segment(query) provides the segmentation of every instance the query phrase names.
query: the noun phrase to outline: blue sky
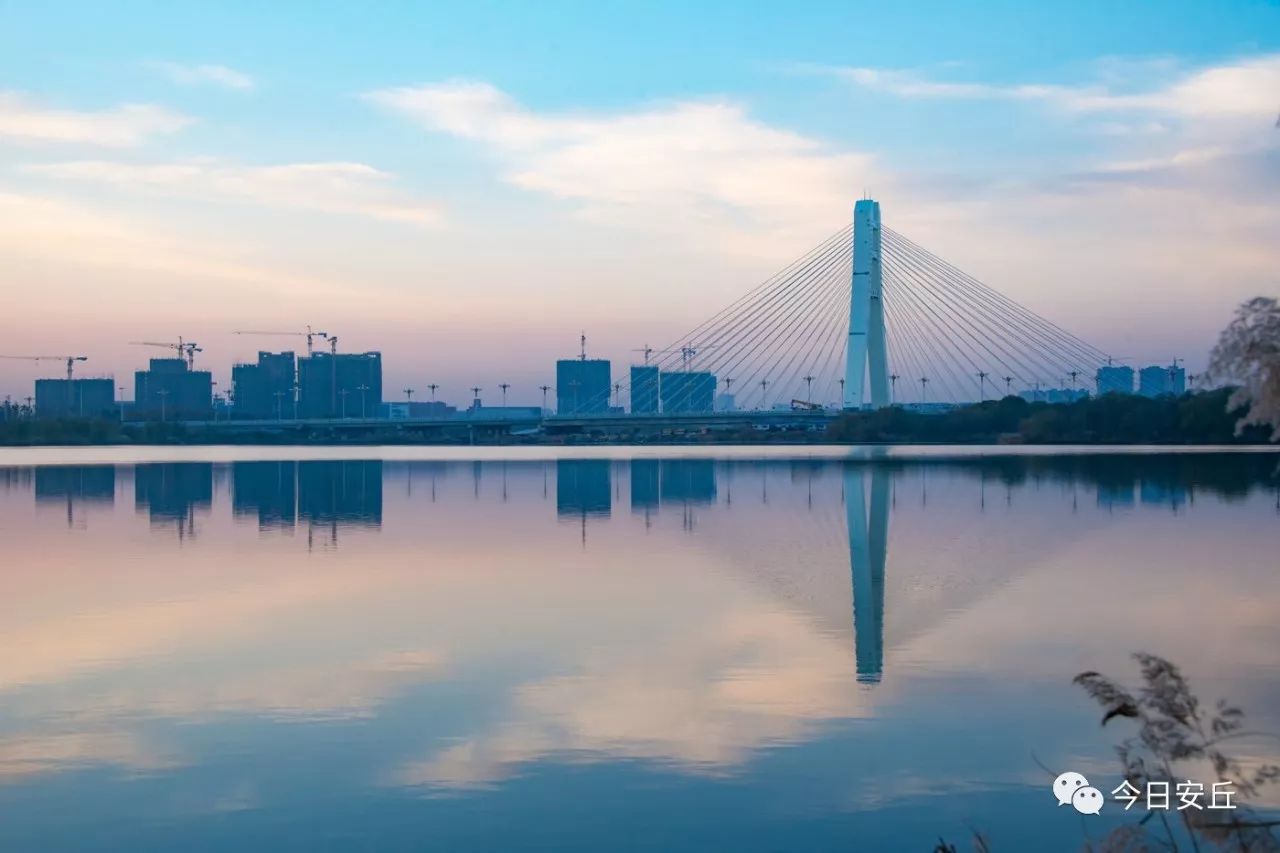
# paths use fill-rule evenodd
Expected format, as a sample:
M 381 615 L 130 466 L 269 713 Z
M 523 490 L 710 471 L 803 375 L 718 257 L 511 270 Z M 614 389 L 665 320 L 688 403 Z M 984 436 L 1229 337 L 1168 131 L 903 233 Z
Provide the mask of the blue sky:
M 93 370 L 124 375 L 142 360 L 127 340 L 183 334 L 201 341 L 216 375 L 266 342 L 229 335 L 244 326 L 340 325 L 351 347 L 384 349 L 389 387 L 432 380 L 458 387 L 509 380 L 530 393 L 585 327 L 601 355 L 624 361 L 631 346 L 671 339 L 842 225 L 852 200 L 868 190 L 884 203 L 886 222 L 1105 349 L 1138 359 L 1202 358 L 1236 301 L 1277 290 L 1280 78 L 1280 8 L 1272 3 L 877 4 L 583 3 L 144 4 L 0 4 L 0 216 L 20 226 L 0 239 L 0 258 L 19 310 L 0 317 L 0 332 L 19 350 L 85 350 Z M 0 393 L 24 394 L 32 369 L 13 361 L 0 368 Z

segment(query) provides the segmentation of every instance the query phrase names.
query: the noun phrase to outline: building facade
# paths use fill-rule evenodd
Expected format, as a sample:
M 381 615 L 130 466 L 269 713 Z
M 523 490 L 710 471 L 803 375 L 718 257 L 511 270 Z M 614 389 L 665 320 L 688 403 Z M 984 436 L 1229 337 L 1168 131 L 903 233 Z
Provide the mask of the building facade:
M 660 396 L 662 412 L 668 414 L 708 413 L 713 411 L 716 385 L 716 378 L 712 373 L 700 371 L 663 371 L 660 380 Z
M 630 397 L 632 414 L 657 414 L 659 410 L 659 394 L 660 372 L 659 367 L 646 365 L 633 365 L 630 369 Z
M 557 414 L 562 415 L 607 414 L 609 406 L 611 387 L 611 365 L 609 360 L 597 359 L 565 359 L 556 362 L 556 386 Z
M 382 416 L 382 378 L 381 355 L 377 352 L 338 354 L 318 352 L 308 357 L 296 360 L 299 392 L 298 409 L 300 418 L 374 418 Z
M 1169 395 L 1181 396 L 1186 390 L 1186 375 L 1184 369 L 1176 365 L 1166 366 L 1153 365 L 1143 368 L 1139 373 L 1138 393 L 1143 396 L 1154 397 Z
M 1098 396 L 1110 393 L 1133 394 L 1135 374 L 1132 367 L 1120 365 L 1106 365 L 1098 368 L 1095 378 Z
M 35 402 L 36 416 L 40 418 L 90 418 L 115 417 L 118 413 L 114 390 L 114 380 L 107 378 L 84 378 L 80 379 L 38 379 L 35 383 Z
M 186 360 L 181 358 L 159 358 L 150 360 L 148 370 L 135 372 L 135 394 L 131 414 L 133 418 L 143 420 L 207 420 L 212 418 L 213 410 L 211 372 L 191 370 Z
M 296 404 L 295 380 L 296 361 L 294 352 L 271 353 L 260 350 L 255 364 L 235 364 L 232 369 L 233 389 L 232 416 L 238 419 L 279 419 L 296 417 Z

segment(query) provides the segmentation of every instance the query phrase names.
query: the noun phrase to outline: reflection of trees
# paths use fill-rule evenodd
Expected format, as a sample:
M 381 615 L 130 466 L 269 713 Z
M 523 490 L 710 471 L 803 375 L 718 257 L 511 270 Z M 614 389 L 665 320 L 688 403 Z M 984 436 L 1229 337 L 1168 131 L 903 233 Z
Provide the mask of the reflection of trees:
M 923 461 L 911 460 L 868 462 L 898 471 L 910 468 L 942 468 L 1014 487 L 1039 482 L 1086 485 L 1106 491 L 1115 491 L 1140 485 L 1167 491 L 1208 492 L 1229 500 L 1243 498 L 1254 488 L 1280 487 L 1277 465 L 1280 455 L 1267 452 L 1206 452 L 1169 453 L 1074 453 L 1054 455 L 1009 455 L 968 458 L 956 457 Z

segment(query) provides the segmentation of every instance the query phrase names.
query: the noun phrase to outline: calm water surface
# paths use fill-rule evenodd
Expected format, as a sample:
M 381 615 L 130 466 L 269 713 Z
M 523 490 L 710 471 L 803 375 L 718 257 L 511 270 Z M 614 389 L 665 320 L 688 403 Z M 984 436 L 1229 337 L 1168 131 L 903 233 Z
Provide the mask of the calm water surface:
M 1246 708 L 1253 728 L 1280 731 L 1280 526 L 1273 453 L 970 456 L 967 451 L 892 452 L 877 458 L 785 458 L 785 454 L 595 451 L 474 459 L 404 450 L 6 451 L 0 466 L 0 849 L 367 849 L 928 850 L 942 835 L 965 848 L 972 826 L 997 850 L 1076 849 L 1118 824 L 1119 814 L 1085 819 L 1055 808 L 1042 767 L 1079 770 L 1106 791 L 1120 782 L 1112 732 L 1070 678 L 1086 668 L 1132 677 L 1131 651 L 1150 650 L 1180 663 L 1206 698 L 1228 697 Z

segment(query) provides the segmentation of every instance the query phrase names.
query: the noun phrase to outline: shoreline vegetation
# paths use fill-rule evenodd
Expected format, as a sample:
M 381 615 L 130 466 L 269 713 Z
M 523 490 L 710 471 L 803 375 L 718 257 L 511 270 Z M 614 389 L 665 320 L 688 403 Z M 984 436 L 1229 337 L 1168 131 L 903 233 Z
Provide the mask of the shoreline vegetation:
M 1229 405 L 1235 388 L 1156 398 L 1111 394 L 1065 403 L 1032 403 L 1014 396 L 959 407 L 940 413 L 921 413 L 898 406 L 840 414 L 825 430 L 778 429 L 765 431 L 750 428 L 708 431 L 675 431 L 659 435 L 590 433 L 562 435 L 544 433 L 471 441 L 464 437 L 449 440 L 428 440 L 402 433 L 394 423 L 353 440 L 322 429 L 306 434 L 293 430 L 231 431 L 208 426 L 194 428 L 182 423 L 122 422 L 112 419 L 48 419 L 9 416 L 0 421 L 0 446 L 100 445 L 351 444 L 532 444 L 536 445 L 629 444 L 1071 444 L 1264 445 L 1270 443 L 1271 429 L 1255 423 L 1236 428 L 1248 407 Z

